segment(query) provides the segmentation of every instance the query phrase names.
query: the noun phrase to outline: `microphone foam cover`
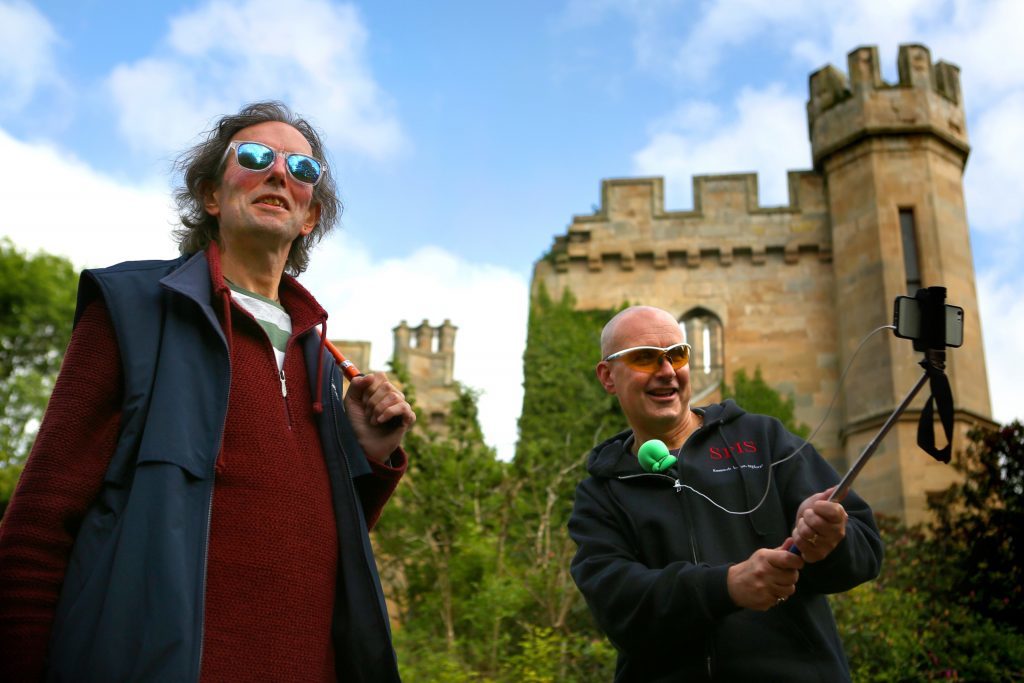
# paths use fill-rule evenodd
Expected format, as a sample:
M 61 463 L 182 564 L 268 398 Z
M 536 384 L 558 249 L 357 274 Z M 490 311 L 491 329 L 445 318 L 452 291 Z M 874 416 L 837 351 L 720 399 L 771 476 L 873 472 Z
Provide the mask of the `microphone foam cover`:
M 642 469 L 647 472 L 651 472 L 660 473 L 672 466 L 677 460 L 676 456 L 671 455 L 669 450 L 665 443 L 658 439 L 653 439 L 642 444 L 638 451 L 638 459 Z

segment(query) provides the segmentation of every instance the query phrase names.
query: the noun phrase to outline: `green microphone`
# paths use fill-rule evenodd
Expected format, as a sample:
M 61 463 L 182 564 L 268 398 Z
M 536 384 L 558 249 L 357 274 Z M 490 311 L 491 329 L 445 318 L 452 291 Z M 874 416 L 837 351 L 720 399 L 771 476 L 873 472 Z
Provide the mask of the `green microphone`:
M 638 450 L 638 459 L 643 470 L 647 472 L 659 473 L 665 471 L 677 462 L 677 458 L 671 454 L 668 448 L 664 442 L 658 439 L 653 439 L 644 443 Z

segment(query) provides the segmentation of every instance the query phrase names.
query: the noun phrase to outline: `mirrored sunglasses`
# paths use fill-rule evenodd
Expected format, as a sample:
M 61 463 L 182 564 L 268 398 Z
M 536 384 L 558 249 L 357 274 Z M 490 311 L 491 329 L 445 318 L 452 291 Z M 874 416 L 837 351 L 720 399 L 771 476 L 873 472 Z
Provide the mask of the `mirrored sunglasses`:
M 232 141 L 224 153 L 225 160 L 232 150 L 234 150 L 237 163 L 242 168 L 256 172 L 267 170 L 274 163 L 278 152 L 262 143 L 247 141 Z M 290 175 L 299 182 L 314 186 L 320 181 L 328 169 L 325 163 L 305 154 L 281 151 L 285 156 L 285 164 Z
M 620 360 L 632 369 L 643 372 L 652 373 L 657 371 L 661 366 L 663 358 L 668 360 L 674 370 L 678 370 L 687 364 L 690 356 L 690 346 L 684 342 L 663 348 L 651 346 L 644 346 L 634 347 L 610 354 L 604 359 L 605 361 Z

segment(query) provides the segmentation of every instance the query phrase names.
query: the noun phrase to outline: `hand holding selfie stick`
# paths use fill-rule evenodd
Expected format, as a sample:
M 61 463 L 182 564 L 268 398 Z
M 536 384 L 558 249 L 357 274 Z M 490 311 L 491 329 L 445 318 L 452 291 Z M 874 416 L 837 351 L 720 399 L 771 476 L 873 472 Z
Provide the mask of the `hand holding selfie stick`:
M 325 346 L 335 359 L 342 372 L 350 381 L 357 378 L 366 376 L 350 361 L 343 354 L 331 341 L 324 339 Z M 395 416 L 388 421 L 385 426 L 388 430 L 393 430 L 402 426 L 402 420 L 401 416 Z
M 914 350 L 925 351 L 925 358 L 919 363 L 924 369 L 924 373 L 904 399 L 894 410 L 876 435 L 866 446 L 853 465 L 843 477 L 829 498 L 828 502 L 841 502 L 848 493 L 854 481 L 887 434 L 926 382 L 931 382 L 932 395 L 922 411 L 918 431 L 918 445 L 924 450 L 941 462 L 948 463 L 950 459 L 953 412 L 951 391 L 945 373 L 945 348 L 952 339 L 962 340 L 962 332 L 958 338 L 954 330 L 948 330 L 948 308 L 944 303 L 946 290 L 942 286 L 918 290 L 915 298 L 920 307 L 915 321 L 919 326 L 915 329 L 904 329 L 900 324 L 901 299 L 911 299 L 905 296 L 897 299 L 894 320 L 898 336 L 914 339 Z M 934 448 L 933 402 L 937 405 L 948 444 L 942 449 Z M 788 549 L 795 554 L 801 554 L 799 549 L 794 543 Z M 962 309 L 959 309 L 960 320 L 962 326 Z

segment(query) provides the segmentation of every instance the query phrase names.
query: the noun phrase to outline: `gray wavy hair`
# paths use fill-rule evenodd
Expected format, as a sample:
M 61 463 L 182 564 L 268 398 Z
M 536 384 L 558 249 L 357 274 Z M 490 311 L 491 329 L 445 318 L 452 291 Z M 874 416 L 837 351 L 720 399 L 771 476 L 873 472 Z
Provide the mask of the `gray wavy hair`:
M 219 235 L 218 219 L 205 211 L 204 201 L 206 192 L 221 182 L 223 166 L 221 162 L 231 139 L 242 129 L 265 122 L 280 122 L 290 125 L 300 132 L 309 143 L 314 157 L 325 161 L 325 151 L 319 134 L 306 120 L 295 114 L 284 104 L 278 101 L 265 101 L 246 105 L 238 113 L 220 118 L 206 134 L 206 139 L 180 155 L 174 167 L 182 172 L 183 184 L 175 190 L 174 198 L 178 208 L 181 225 L 173 234 L 182 253 L 191 253 L 203 250 Z M 313 203 L 320 205 L 320 218 L 309 235 L 299 237 L 292 243 L 285 269 L 289 274 L 298 275 L 308 267 L 311 248 L 332 230 L 343 209 L 334 180 L 329 171 L 313 189 Z

